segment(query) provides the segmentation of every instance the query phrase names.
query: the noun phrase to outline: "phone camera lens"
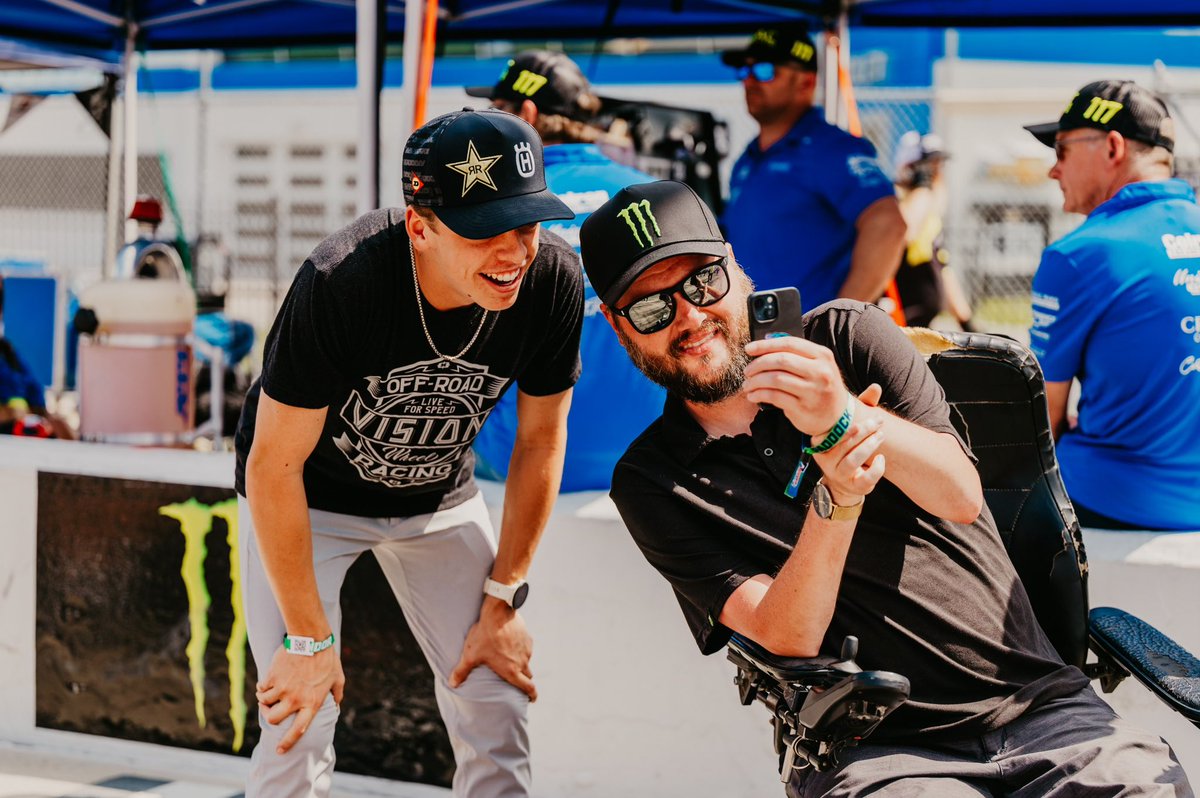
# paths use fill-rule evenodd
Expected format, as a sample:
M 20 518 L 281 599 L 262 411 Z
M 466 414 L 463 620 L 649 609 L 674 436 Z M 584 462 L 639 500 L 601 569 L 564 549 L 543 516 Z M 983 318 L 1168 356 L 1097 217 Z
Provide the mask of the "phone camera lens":
M 760 322 L 770 322 L 776 320 L 778 316 L 778 307 L 776 297 L 771 294 L 755 297 L 754 307 L 753 309 L 756 320 Z

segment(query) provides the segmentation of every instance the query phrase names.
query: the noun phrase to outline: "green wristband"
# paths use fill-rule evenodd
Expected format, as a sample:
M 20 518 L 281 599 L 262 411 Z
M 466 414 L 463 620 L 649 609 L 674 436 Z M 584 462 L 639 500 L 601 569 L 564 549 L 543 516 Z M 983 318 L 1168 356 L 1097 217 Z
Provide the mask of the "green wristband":
M 848 395 L 847 405 L 839 419 L 823 440 L 818 445 L 810 447 L 804 447 L 803 452 L 807 455 L 827 452 L 840 442 L 850 428 L 853 417 L 854 400 L 852 395 Z
M 290 654 L 305 656 L 312 656 L 333 646 L 335 638 L 332 632 L 325 640 L 317 641 L 309 637 L 285 634 L 283 641 L 283 648 Z

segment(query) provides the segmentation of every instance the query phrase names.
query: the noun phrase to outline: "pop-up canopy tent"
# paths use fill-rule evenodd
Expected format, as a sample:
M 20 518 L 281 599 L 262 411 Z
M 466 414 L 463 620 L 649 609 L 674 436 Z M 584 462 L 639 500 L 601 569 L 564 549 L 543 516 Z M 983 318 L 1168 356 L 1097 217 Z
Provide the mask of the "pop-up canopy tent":
M 382 42 L 404 36 L 405 109 L 419 120 L 432 69 L 435 40 L 597 38 L 732 33 L 781 22 L 807 20 L 841 32 L 844 44 L 852 26 L 966 27 L 971 26 L 1200 25 L 1200 3 L 1195 0 L 1144 0 L 1133 10 L 1127 0 L 442 0 L 277 0 L 14 0 L 0 5 L 0 35 L 110 59 L 124 67 L 124 209 L 130 209 L 136 192 L 136 62 L 139 49 L 226 49 L 287 45 L 356 43 L 360 105 L 360 206 L 374 208 L 378 198 L 378 98 L 382 68 Z M 836 69 L 827 71 L 828 88 L 837 89 Z M 846 47 L 840 48 L 840 71 L 845 71 Z
M 462 0 L 414 0 L 390 3 L 385 0 L 17 0 L 0 5 L 0 35 L 103 57 L 122 65 L 124 75 L 121 156 L 124 166 L 124 209 L 127 214 L 136 196 L 136 108 L 138 51 L 149 49 L 226 49 L 309 44 L 356 44 L 360 116 L 359 205 L 363 209 L 377 206 L 379 166 L 379 97 L 385 40 L 404 37 L 404 107 L 408 123 L 421 118 L 431 74 L 435 39 L 599 38 L 739 31 L 787 20 L 805 20 L 808 14 L 791 3 L 749 0 Z

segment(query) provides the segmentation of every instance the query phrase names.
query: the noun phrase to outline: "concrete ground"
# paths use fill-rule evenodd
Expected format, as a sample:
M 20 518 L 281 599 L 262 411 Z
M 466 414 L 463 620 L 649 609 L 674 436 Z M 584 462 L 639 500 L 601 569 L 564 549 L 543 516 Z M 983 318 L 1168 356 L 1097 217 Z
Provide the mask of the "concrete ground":
M 131 773 L 128 768 L 87 759 L 33 752 L 5 744 L 0 750 L 0 798 L 125 798 L 133 795 L 158 798 L 242 798 L 241 784 L 214 772 L 211 782 L 179 781 L 168 773 L 142 767 Z

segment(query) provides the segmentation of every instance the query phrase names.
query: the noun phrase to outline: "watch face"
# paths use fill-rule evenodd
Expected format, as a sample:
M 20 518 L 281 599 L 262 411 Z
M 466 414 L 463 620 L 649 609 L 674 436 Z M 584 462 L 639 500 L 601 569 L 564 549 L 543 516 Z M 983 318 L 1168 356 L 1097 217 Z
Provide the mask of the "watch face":
M 824 484 L 818 482 L 814 489 L 812 502 L 815 510 L 821 519 L 829 519 L 833 511 L 833 504 L 831 495 Z
M 522 583 L 516 590 L 513 596 L 511 606 L 515 609 L 519 609 L 525 602 L 527 598 L 529 589 L 528 583 Z

